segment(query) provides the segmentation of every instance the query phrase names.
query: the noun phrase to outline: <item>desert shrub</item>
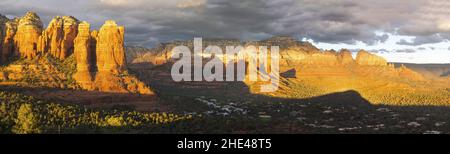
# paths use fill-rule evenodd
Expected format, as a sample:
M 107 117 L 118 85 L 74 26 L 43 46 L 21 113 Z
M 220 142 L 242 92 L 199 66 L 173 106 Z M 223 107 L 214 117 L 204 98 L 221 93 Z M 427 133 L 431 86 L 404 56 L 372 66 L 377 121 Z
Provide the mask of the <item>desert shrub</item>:
M 39 122 L 38 115 L 35 114 L 33 110 L 33 108 L 31 104 L 22 104 L 17 112 L 17 119 L 15 120 L 15 124 L 12 130 L 13 133 L 22 134 L 39 133 L 41 132 L 38 122 Z
M 0 133 L 18 133 L 22 134 L 33 133 L 60 133 L 71 132 L 84 133 L 95 130 L 105 131 L 108 132 L 112 130 L 127 128 L 138 130 L 152 131 L 154 129 L 175 125 L 182 121 L 188 121 L 194 118 L 189 115 L 182 115 L 170 113 L 152 113 L 140 112 L 132 110 L 126 110 L 116 109 L 112 110 L 98 109 L 89 109 L 85 107 L 76 105 L 64 105 L 56 103 L 41 101 L 31 97 L 16 93 L 10 92 L 0 91 Z
M 126 125 L 126 123 L 124 119 L 122 118 L 124 117 L 116 116 L 107 116 L 105 119 L 106 122 L 109 126 L 118 127 Z
M 50 55 L 48 55 L 45 57 L 48 62 L 56 67 L 57 70 L 62 73 L 66 76 L 66 79 L 65 84 L 69 86 L 70 87 L 78 87 L 76 86 L 76 82 L 73 78 L 73 74 L 77 73 L 76 72 L 76 60 L 74 55 L 72 53 L 72 55 L 63 60 L 58 59 L 53 57 Z

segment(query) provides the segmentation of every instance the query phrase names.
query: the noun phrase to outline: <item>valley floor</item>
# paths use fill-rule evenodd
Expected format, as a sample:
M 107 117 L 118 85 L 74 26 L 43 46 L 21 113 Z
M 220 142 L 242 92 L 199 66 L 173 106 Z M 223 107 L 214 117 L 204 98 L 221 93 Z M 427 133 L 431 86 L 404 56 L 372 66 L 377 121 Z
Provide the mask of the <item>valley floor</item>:
M 203 134 L 220 133 L 340 133 L 428 133 L 432 134 L 443 133 L 450 133 L 450 108 L 446 107 L 414 106 L 394 106 L 372 105 L 355 91 L 349 91 L 321 96 L 307 99 L 285 99 L 265 97 L 245 97 L 246 99 L 204 96 L 194 97 L 167 95 L 163 96 L 157 106 L 161 107 L 161 111 L 143 111 L 139 112 L 133 111 L 139 108 L 139 104 L 133 104 L 97 107 L 87 105 L 78 105 L 65 99 L 53 100 L 65 105 L 44 105 L 51 96 L 44 100 L 37 98 L 28 98 L 29 91 L 20 91 L 16 89 L 17 94 L 11 94 L 2 89 L 2 114 L 7 114 L 11 116 L 2 116 L 2 132 L 7 133 L 15 128 L 21 119 L 22 105 L 17 104 L 33 104 L 32 114 L 39 118 L 34 121 L 39 124 L 35 127 L 40 129 L 39 133 L 199 133 Z M 164 122 L 157 122 L 139 117 L 148 114 L 166 114 L 166 112 L 182 117 L 189 116 L 188 118 Z M 80 118 L 93 113 L 101 114 L 95 118 Z M 48 111 L 54 106 L 59 107 L 58 113 Z M 16 100 L 19 96 L 23 102 Z M 62 92 L 56 92 L 55 96 Z M 162 109 L 170 109 L 165 112 Z M 70 122 L 61 122 L 61 120 Z

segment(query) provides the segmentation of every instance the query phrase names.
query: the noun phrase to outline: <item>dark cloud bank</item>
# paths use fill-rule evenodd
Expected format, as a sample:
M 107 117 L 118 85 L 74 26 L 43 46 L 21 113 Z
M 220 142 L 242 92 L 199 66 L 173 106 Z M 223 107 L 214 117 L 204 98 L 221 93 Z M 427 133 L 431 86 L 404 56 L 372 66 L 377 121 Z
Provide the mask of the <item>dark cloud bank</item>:
M 368 44 L 372 44 L 386 41 L 390 36 L 376 32 L 416 36 L 411 43 L 404 40 L 397 43 L 411 46 L 427 43 L 436 43 L 450 38 L 449 32 L 450 28 L 445 25 L 450 24 L 445 17 L 441 17 L 442 11 L 438 10 L 443 6 L 435 6 L 424 0 L 357 0 L 245 0 L 78 0 L 74 1 L 52 0 L 1 0 L 0 5 L 0 13 L 11 17 L 23 15 L 28 10 L 37 12 L 46 23 L 56 15 L 72 15 L 81 20 L 85 20 L 93 24 L 95 28 L 99 27 L 105 19 L 115 19 L 118 23 L 126 26 L 126 45 L 136 45 L 151 46 L 158 43 L 178 39 L 190 39 L 195 36 L 218 38 L 234 38 L 246 40 L 262 39 L 277 35 L 290 35 L 300 38 L 309 38 L 317 42 L 354 44 L 357 40 Z M 435 8 L 438 9 L 437 13 L 429 12 Z M 450 6 L 444 0 L 442 5 Z

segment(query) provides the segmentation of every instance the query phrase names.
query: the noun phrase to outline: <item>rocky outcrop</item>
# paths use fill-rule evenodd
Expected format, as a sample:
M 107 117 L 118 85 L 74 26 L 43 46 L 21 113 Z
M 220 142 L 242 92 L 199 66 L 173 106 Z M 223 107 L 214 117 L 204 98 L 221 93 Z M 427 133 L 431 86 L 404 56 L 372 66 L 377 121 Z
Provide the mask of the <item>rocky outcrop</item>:
M 154 94 L 145 84 L 141 82 L 135 77 L 127 73 L 126 62 L 126 58 L 124 46 L 124 27 L 118 25 L 112 20 L 106 21 L 99 31 L 94 30 L 90 31 L 90 24 L 86 22 L 80 22 L 75 18 L 71 16 L 58 16 L 52 19 L 47 28 L 43 31 L 43 26 L 39 17 L 34 13 L 28 12 L 25 16 L 11 20 L 5 17 L 0 15 L 0 55 L 2 63 L 14 56 L 19 56 L 30 59 L 37 57 L 36 61 L 42 62 L 39 66 L 34 63 L 23 63 L 12 66 L 5 72 L 0 72 L 0 78 L 20 81 L 26 80 L 31 69 L 38 68 L 32 75 L 36 77 L 36 81 L 44 85 L 49 85 L 56 84 L 50 87 L 65 87 L 69 84 L 73 87 L 80 87 L 86 90 L 100 90 L 98 91 L 150 94 Z M 40 72 L 46 72 L 47 74 L 40 76 Z M 59 63 L 56 59 L 62 60 Z M 77 82 L 72 82 L 72 78 Z
M 145 55 L 147 53 L 152 51 L 148 51 L 150 50 L 144 47 L 138 46 L 125 46 L 125 50 L 127 63 L 132 63 L 134 59 L 136 59 Z
M 47 51 L 53 56 L 58 58 L 62 60 L 66 58 L 73 52 L 74 40 L 77 35 L 78 31 L 78 23 L 79 21 L 75 18 L 71 16 L 64 16 L 62 17 L 58 16 L 53 18 L 50 23 L 46 30 L 42 32 L 42 35 L 39 40 L 39 51 L 43 52 Z
M 309 55 L 312 55 L 307 59 L 309 59 L 307 64 L 309 65 L 324 66 L 333 66 L 338 65 L 338 60 L 336 54 L 337 53 L 333 50 L 330 51 L 320 52 L 313 53 Z
M 2 62 L 4 62 L 15 53 L 14 37 L 17 31 L 17 22 L 15 21 L 7 21 L 4 28 L 4 34 L 2 50 Z
M 41 34 L 43 25 L 40 19 L 36 14 L 32 12 L 28 12 L 25 16 L 21 17 L 18 21 L 17 27 L 17 31 L 14 38 L 15 50 L 19 52 L 20 56 L 26 58 L 30 59 L 36 57 L 37 53 L 37 49 L 39 38 Z
M 92 76 L 90 72 L 91 64 L 91 58 L 93 54 L 91 48 L 91 43 L 90 24 L 86 22 L 83 22 L 78 25 L 78 34 L 74 41 L 74 53 L 76 60 L 76 68 L 77 72 L 73 75 L 73 78 L 85 89 L 89 90 L 93 90 L 94 89 L 92 81 Z
M 365 66 L 387 66 L 387 61 L 383 58 L 379 56 L 375 55 L 363 50 L 359 51 L 356 58 L 356 62 L 358 65 Z
M 99 32 L 95 30 L 91 32 L 90 29 L 90 24 L 86 22 L 81 22 L 78 26 L 78 34 L 74 41 L 74 52 L 77 64 L 76 73 L 72 76 L 82 88 L 86 90 L 97 90 L 107 92 L 133 93 L 148 94 L 153 94 L 153 92 L 143 83 L 136 78 L 127 74 L 125 63 L 124 40 L 124 28 L 119 26 L 113 21 L 107 21 Z M 95 73 L 95 79 L 91 78 Z
M 6 62 L 14 53 L 14 47 L 15 49 L 14 41 L 14 37 L 16 33 L 17 29 L 17 23 L 14 21 L 7 21 L 5 24 L 3 33 L 4 33 L 3 39 L 2 42 L 3 42 L 1 50 L 2 62 Z
M 1 39 L 0 44 L 0 50 L 2 47 L 3 41 L 2 41 L 4 37 L 3 32 L 4 34 L 4 30 L 5 24 L 9 19 L 5 17 L 6 16 L 0 14 L 0 41 Z
M 340 64 L 345 65 L 349 65 L 354 64 L 354 60 L 352 56 L 351 51 L 344 49 L 343 49 L 338 53 L 337 57 L 340 63 Z
M 97 63 L 97 67 L 99 72 L 109 72 L 114 74 L 118 74 L 124 71 L 125 69 L 126 62 L 124 44 L 124 26 L 118 26 L 113 20 L 107 20 L 101 28 L 98 34 L 97 39 L 96 55 Z
M 126 66 L 126 62 L 124 44 L 124 26 L 118 26 L 113 20 L 108 20 L 101 28 L 99 32 L 94 31 L 91 36 L 96 43 L 96 60 L 97 72 L 95 78 L 94 84 L 100 91 L 115 92 L 129 92 L 145 94 L 154 94 L 151 90 L 145 86 L 145 84 L 139 81 L 135 77 L 127 76 Z

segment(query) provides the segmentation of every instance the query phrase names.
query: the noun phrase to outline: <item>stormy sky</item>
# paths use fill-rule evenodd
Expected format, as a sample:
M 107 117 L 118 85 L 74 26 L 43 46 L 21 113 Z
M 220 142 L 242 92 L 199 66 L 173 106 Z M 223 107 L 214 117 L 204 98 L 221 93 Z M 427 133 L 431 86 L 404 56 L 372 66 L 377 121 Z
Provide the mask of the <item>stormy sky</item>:
M 151 47 L 159 43 L 174 40 L 180 40 L 191 39 L 195 36 L 213 38 L 234 38 L 244 40 L 255 40 L 264 39 L 278 35 L 289 35 L 301 40 L 311 41 L 320 48 L 327 49 L 335 49 L 346 48 L 354 50 L 363 48 L 385 57 L 390 61 L 397 62 L 436 63 L 450 63 L 450 1 L 446 0 L 19 0 L 0 0 L 0 13 L 11 18 L 21 16 L 27 11 L 33 11 L 39 13 L 45 25 L 56 15 L 72 15 L 80 20 L 89 21 L 97 30 L 105 20 L 112 19 L 117 21 L 117 23 L 126 27 L 126 45 L 135 45 Z

